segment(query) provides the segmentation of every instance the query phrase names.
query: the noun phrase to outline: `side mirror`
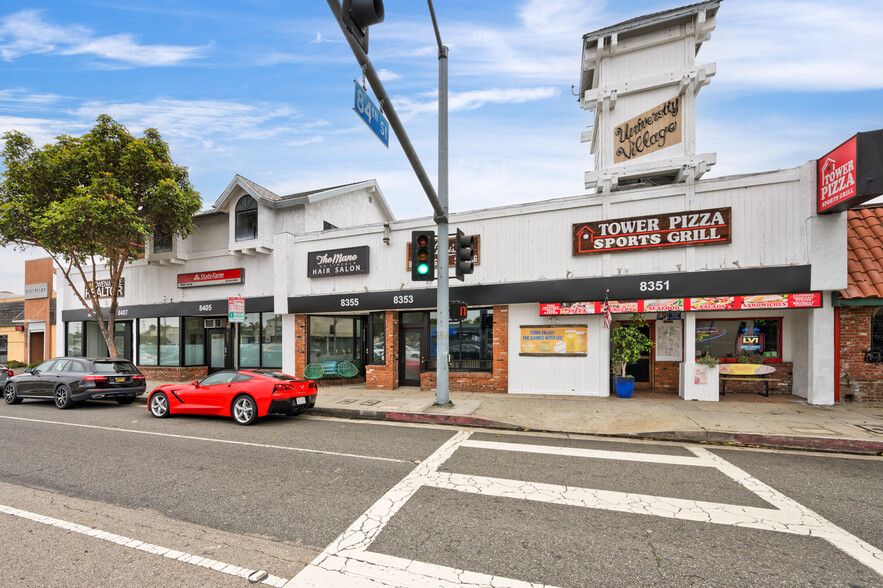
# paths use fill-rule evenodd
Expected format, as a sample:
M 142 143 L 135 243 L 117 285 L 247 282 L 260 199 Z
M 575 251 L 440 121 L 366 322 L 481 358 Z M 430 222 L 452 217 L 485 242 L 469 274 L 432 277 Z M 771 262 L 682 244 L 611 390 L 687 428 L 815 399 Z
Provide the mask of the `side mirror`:
M 29 367 L 24 370 L 24 373 L 28 373 L 29 374 L 34 373 L 34 368 Z
M 200 386 L 200 381 L 198 380 L 194 381 L 190 384 L 197 388 L 201 387 Z

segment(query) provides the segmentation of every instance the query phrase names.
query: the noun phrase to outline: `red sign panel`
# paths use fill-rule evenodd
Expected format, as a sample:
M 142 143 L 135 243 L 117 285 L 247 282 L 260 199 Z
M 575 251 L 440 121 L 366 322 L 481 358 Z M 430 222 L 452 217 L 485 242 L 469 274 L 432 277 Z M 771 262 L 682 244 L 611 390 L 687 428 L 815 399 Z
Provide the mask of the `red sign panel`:
M 817 163 L 818 193 L 818 212 L 823 213 L 856 196 L 857 152 L 857 135 L 853 137 L 832 151 L 820 158 Z
M 629 302 L 609 301 L 612 313 L 656 312 L 669 311 L 702 311 L 729 310 L 818 308 L 822 307 L 822 296 L 820 292 L 808 293 L 760 295 L 746 296 L 728 296 L 638 300 Z M 539 316 L 591 314 L 601 314 L 602 301 L 566 304 L 556 303 L 539 304 Z
M 181 274 L 177 275 L 177 288 L 187 288 L 191 287 L 230 284 L 244 283 L 244 268 L 238 268 L 232 269 Z

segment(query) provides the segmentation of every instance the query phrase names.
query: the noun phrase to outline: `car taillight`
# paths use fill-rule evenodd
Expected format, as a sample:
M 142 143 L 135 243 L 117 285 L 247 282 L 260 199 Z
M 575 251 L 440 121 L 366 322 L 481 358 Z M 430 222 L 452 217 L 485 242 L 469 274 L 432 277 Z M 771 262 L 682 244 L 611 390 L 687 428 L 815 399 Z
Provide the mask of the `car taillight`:
M 308 387 L 311 389 L 318 389 L 317 383 L 314 381 L 310 381 Z
M 2 371 L 5 372 L 6 376 L 9 377 L 13 377 L 14 374 L 12 370 L 6 369 Z
M 138 380 L 138 381 L 147 379 L 146 378 L 146 376 L 142 374 L 137 374 L 132 376 L 132 380 Z
M 106 376 L 92 375 L 88 375 L 83 377 L 83 381 L 90 382 L 101 383 L 105 383 L 107 380 Z
M 283 391 L 290 390 L 294 389 L 288 384 L 284 384 L 280 383 L 275 385 L 273 391 L 274 395 L 277 391 Z

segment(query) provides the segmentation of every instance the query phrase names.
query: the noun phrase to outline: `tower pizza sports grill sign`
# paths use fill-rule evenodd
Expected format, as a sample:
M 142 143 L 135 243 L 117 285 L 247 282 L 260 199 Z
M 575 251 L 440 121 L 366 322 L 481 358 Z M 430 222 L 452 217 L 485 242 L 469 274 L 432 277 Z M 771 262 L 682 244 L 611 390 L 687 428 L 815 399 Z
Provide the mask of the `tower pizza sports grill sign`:
M 731 207 L 723 208 L 591 222 L 573 224 L 573 256 L 651 248 L 660 248 L 695 245 L 727 243 L 731 242 Z
M 824 213 L 843 212 L 883 193 L 883 130 L 858 133 L 836 148 L 818 159 L 817 166 L 817 210 L 820 214 Z

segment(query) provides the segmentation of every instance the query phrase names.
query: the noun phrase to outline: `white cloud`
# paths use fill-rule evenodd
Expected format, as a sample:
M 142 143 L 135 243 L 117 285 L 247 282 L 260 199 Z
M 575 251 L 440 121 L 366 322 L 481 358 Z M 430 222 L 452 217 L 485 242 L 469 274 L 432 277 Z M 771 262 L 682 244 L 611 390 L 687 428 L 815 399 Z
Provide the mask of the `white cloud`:
M 139 45 L 131 34 L 124 33 L 97 37 L 91 29 L 78 25 L 61 26 L 47 23 L 39 10 L 24 10 L 0 19 L 0 56 L 8 62 L 27 54 L 91 55 L 114 62 L 137 66 L 169 66 L 205 56 L 208 50 L 208 46 L 156 45 Z
M 401 80 L 402 76 L 390 70 L 381 68 L 377 72 L 379 77 L 382 82 L 387 82 Z
M 466 111 L 475 110 L 489 104 L 517 104 L 548 99 L 556 97 L 559 93 L 556 88 L 548 87 L 527 88 L 491 89 L 449 93 L 448 102 L 449 112 Z M 419 97 L 424 100 L 416 100 L 404 97 L 393 99 L 402 118 L 406 120 L 418 114 L 436 112 L 438 96 L 436 92 L 424 94 Z

